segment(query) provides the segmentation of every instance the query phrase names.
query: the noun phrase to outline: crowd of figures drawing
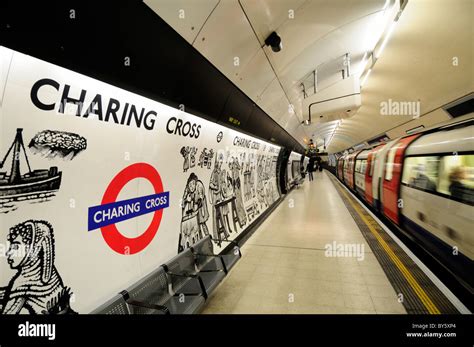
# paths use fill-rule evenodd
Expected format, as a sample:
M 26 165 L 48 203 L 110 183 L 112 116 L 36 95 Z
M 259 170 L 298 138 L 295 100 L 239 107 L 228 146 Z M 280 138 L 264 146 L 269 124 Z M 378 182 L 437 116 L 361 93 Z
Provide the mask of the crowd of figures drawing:
M 233 233 L 237 234 L 248 225 L 264 210 L 280 197 L 275 185 L 276 169 L 276 156 L 245 152 L 234 154 L 227 152 L 204 148 L 199 159 L 198 167 L 209 169 L 213 166 L 207 187 L 194 171 L 189 174 L 182 198 L 182 218 L 178 249 L 179 253 L 204 237 L 210 234 L 217 246 L 221 246 L 223 240 L 228 240 Z M 185 173 L 189 168 L 194 167 L 192 154 L 197 152 L 197 147 L 182 147 L 180 152 L 184 158 L 183 168 Z

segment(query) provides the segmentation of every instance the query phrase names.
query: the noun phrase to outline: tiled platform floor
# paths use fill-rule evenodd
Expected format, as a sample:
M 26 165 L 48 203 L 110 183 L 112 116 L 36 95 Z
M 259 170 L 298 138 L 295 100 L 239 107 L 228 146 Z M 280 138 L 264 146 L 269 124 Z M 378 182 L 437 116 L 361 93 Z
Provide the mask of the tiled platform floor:
M 245 244 L 242 249 L 243 257 L 211 297 L 202 313 L 247 313 L 251 314 L 266 313 L 278 314 L 297 313 L 305 314 L 309 313 L 322 314 L 406 313 L 402 304 L 398 302 L 396 294 L 354 221 L 337 193 L 326 172 L 314 172 L 314 182 L 307 181 L 298 189 L 294 189 Z M 325 257 L 325 245 L 334 243 L 341 244 L 357 244 L 364 245 L 364 259 L 360 261 L 355 257 Z

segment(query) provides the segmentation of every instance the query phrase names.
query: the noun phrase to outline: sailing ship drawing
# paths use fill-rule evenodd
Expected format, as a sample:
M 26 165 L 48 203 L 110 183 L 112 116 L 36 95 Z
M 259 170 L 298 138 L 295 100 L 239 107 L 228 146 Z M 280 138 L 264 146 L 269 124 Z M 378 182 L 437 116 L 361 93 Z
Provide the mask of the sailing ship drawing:
M 38 169 L 32 170 L 27 155 L 22 136 L 22 129 L 18 127 L 14 140 L 0 164 L 2 170 L 11 152 L 12 156 L 11 168 L 9 173 L 0 171 L 0 213 L 6 213 L 15 210 L 19 202 L 27 201 L 31 203 L 47 201 L 60 189 L 62 172 L 60 172 L 56 166 L 52 166 L 48 169 Z M 28 173 L 21 174 L 20 165 L 21 152 L 23 152 L 28 168 Z

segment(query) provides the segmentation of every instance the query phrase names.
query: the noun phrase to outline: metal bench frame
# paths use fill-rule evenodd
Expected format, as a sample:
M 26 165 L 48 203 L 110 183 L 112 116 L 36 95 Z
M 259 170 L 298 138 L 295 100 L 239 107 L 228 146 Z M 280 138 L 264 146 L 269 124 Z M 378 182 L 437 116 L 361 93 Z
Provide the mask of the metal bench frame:
M 167 292 L 170 298 L 183 295 L 194 296 L 202 296 L 205 302 L 213 290 L 208 291 L 203 280 L 199 275 L 200 273 L 223 272 L 224 276 L 212 284 L 214 290 L 217 286 L 228 273 L 231 268 L 242 256 L 238 243 L 232 240 L 220 240 L 220 242 L 225 242 L 236 245 L 233 249 L 234 254 L 237 258 L 232 262 L 232 266 L 228 267 L 224 258 L 227 254 L 215 254 L 213 250 L 213 238 L 209 235 L 198 242 L 210 242 L 211 249 L 205 253 L 198 251 L 195 246 L 180 253 L 165 264 L 161 266 L 166 277 Z M 133 298 L 130 292 L 146 278 L 146 277 L 132 286 L 127 290 L 123 290 L 117 295 L 92 312 L 94 314 L 109 314 L 117 308 L 127 314 L 131 314 L 131 308 L 138 307 L 151 310 L 157 313 L 168 315 L 172 313 L 166 304 L 162 305 L 155 304 Z M 190 269 L 177 272 L 171 270 L 169 264 L 175 264 L 180 267 L 179 260 L 184 256 L 189 257 L 183 262 L 184 267 L 192 268 L 192 273 Z M 203 268 L 212 261 L 211 260 L 202 264 L 197 261 L 200 256 L 217 260 L 215 268 L 205 269 Z M 189 286 L 191 282 L 195 282 L 197 291 L 190 290 Z M 180 279 L 179 284 L 175 289 L 173 278 Z M 160 271 L 159 268 L 154 271 Z M 125 308 L 120 306 L 126 305 Z

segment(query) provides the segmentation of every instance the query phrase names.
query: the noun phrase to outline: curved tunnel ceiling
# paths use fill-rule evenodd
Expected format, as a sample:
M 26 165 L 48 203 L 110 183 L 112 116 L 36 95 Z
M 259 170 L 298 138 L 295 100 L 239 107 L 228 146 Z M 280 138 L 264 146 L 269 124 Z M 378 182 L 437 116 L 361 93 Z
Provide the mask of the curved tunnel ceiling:
M 448 2 L 441 0 L 409 0 L 386 47 L 362 89 L 362 106 L 352 118 L 342 120 L 336 127 L 334 122 L 303 126 L 302 93 L 301 80 L 318 67 L 318 90 L 341 80 L 341 73 L 336 60 L 347 52 L 351 55 L 351 74 L 361 74 L 364 53 L 372 50 L 390 23 L 385 21 L 385 14 L 394 6 L 398 6 L 398 0 L 262 0 L 258 1 L 248 0 L 145 0 L 146 4 L 170 25 L 277 122 L 303 145 L 311 138 L 317 143 L 327 142 L 329 152 L 338 152 L 413 120 L 408 116 L 380 116 L 380 102 L 388 100 L 420 100 L 421 116 L 473 91 L 472 80 L 472 26 L 473 2 L 469 0 L 456 0 Z M 274 30 L 282 37 L 283 50 L 275 54 L 263 41 Z M 453 68 L 451 61 L 454 56 L 467 63 Z

